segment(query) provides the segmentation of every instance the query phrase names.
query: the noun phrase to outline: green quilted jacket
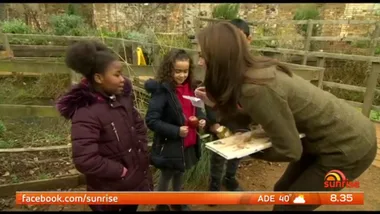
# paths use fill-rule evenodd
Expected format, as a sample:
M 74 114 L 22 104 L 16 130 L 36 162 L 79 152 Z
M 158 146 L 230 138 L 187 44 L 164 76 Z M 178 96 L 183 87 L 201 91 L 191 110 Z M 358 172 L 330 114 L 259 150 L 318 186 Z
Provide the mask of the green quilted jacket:
M 253 120 L 261 125 L 271 140 L 273 146 L 264 152 L 253 155 L 267 161 L 288 162 L 299 160 L 302 154 L 310 154 L 316 156 L 320 164 L 331 166 L 339 166 L 355 162 L 360 159 L 376 146 L 376 133 L 374 124 L 359 111 L 343 100 L 339 99 L 332 94 L 325 91 L 315 86 L 308 81 L 296 75 L 290 76 L 278 70 L 275 66 L 264 69 L 247 71 L 247 76 L 256 79 L 272 79 L 268 84 L 262 85 L 247 83 L 243 84 L 242 89 L 242 95 L 240 99 L 240 104 Z M 299 133 L 303 133 L 307 136 L 301 140 L 299 137 Z

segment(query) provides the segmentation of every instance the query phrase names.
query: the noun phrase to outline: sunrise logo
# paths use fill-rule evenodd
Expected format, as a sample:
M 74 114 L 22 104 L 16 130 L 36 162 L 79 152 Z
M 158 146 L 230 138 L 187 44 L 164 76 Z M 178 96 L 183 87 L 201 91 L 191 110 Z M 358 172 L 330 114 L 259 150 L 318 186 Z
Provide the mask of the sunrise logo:
M 349 181 L 344 174 L 344 173 L 339 170 L 330 170 L 325 176 L 324 187 L 327 188 L 358 188 L 360 187 L 360 183 L 357 181 Z

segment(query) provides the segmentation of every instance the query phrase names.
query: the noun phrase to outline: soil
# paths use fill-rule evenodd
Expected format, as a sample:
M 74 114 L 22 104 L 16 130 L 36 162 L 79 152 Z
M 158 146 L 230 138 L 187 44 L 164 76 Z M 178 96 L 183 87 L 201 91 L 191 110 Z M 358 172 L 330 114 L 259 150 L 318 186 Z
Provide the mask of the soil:
M 29 152 L 17 153 L 6 153 L 0 154 L 0 184 L 13 183 L 28 181 L 45 179 L 63 176 L 70 174 L 76 174 L 77 172 L 72 164 L 70 156 L 71 154 L 71 150 L 61 150 L 59 151 Z
M 238 173 L 238 178 L 243 188 L 250 191 L 271 191 L 277 179 L 281 176 L 287 165 L 288 164 L 283 164 L 271 163 L 250 159 L 241 163 Z M 365 205 L 339 206 L 321 206 L 317 211 L 325 211 L 329 210 L 336 211 L 373 211 L 380 210 L 380 200 L 377 196 L 380 189 L 380 168 L 372 166 L 358 179 L 361 185 L 359 190 L 365 192 Z M 3 207 L 3 211 L 28 211 L 32 210 L 49 211 L 90 211 L 87 205 L 66 205 L 27 206 L 15 206 L 14 203 L 13 198 L 0 199 L 0 211 Z M 245 205 L 227 205 L 211 207 L 203 205 L 193 205 L 190 207 L 194 210 L 215 211 L 250 211 L 254 210 L 261 211 L 270 211 L 273 207 L 270 205 L 251 206 Z M 145 211 L 153 210 L 153 206 L 140 206 L 138 210 Z M 71 190 L 84 190 L 84 186 Z M 197 190 L 207 190 L 206 186 Z

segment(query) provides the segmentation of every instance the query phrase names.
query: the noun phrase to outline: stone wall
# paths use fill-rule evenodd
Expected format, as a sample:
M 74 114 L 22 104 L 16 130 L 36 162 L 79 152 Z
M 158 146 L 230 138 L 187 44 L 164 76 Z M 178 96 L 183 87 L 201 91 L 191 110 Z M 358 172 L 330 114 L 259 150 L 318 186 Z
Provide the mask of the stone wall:
M 99 29 L 104 28 L 112 31 L 125 30 L 139 30 L 144 26 L 149 28 L 157 32 L 163 32 L 194 33 L 194 18 L 198 16 L 211 18 L 212 10 L 217 4 L 208 4 L 204 3 L 200 4 L 161 4 L 151 3 L 146 5 L 142 4 L 123 3 L 113 4 L 98 4 L 81 4 L 81 11 L 85 11 L 83 15 L 88 23 Z M 68 4 L 9 4 L 8 3 L 7 18 L 19 18 L 36 27 L 38 24 L 42 28 L 46 27 L 48 18 L 52 14 L 64 13 Z M 239 16 L 248 21 L 261 20 L 291 20 L 300 4 L 256 4 L 249 3 L 241 5 Z M 380 20 L 380 16 L 374 13 L 375 4 L 340 4 L 328 3 L 326 4 L 321 4 L 321 16 L 326 19 Z M 322 36 L 355 35 L 364 35 L 373 30 L 373 26 L 357 25 L 323 25 L 322 30 Z M 253 34 L 258 36 L 265 35 L 287 35 L 296 33 L 295 26 L 287 25 L 263 25 L 253 27 Z M 26 13 L 25 5 L 29 7 L 33 13 Z M 207 24 L 203 22 L 203 26 Z
M 102 4 L 94 4 L 93 10 L 94 16 L 94 22 L 97 28 L 100 29 L 102 28 L 111 31 L 117 31 L 140 30 L 144 25 L 153 30 L 166 30 L 169 18 L 165 15 L 171 8 L 166 4 L 150 4 L 146 5 L 142 4 L 124 4 L 120 3 L 110 4 Z
M 176 32 L 180 33 L 185 32 L 190 32 L 194 30 L 194 18 L 197 16 L 210 16 L 210 12 L 211 4 L 150 4 L 146 5 L 140 4 L 122 4 L 94 4 L 94 21 L 98 28 L 105 28 L 112 31 L 133 29 L 138 30 L 143 26 L 147 27 L 157 32 Z
M 376 20 L 380 21 L 380 15 L 376 13 L 377 11 L 375 7 L 377 5 L 372 3 L 366 3 L 368 4 L 361 3 L 363 4 L 346 4 L 345 14 L 344 18 L 348 19 L 357 20 Z M 342 30 L 341 34 L 343 35 L 354 36 L 352 35 L 359 36 L 370 36 L 375 28 L 375 25 L 361 24 L 359 25 L 346 25 L 342 26 Z

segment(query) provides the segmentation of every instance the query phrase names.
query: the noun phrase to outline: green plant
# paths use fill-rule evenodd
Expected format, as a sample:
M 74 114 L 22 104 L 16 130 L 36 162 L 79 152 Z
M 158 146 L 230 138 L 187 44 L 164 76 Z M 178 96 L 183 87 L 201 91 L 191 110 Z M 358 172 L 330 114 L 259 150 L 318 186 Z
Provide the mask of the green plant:
M 376 47 L 375 51 L 375 55 L 380 55 L 380 46 Z
M 185 172 L 184 178 L 184 182 L 188 190 L 189 189 L 196 189 L 203 188 L 208 184 L 210 168 L 210 163 L 211 151 L 205 148 L 205 145 L 206 141 L 202 140 L 201 145 L 202 143 L 202 153 L 201 158 L 197 164 L 196 166 Z
M 102 26 L 100 30 L 98 30 L 97 34 L 101 37 L 110 37 L 119 38 L 123 38 L 127 35 L 125 34 L 127 33 L 119 32 L 110 31 L 103 27 Z
M 307 4 L 301 6 L 297 9 L 295 14 L 293 18 L 293 20 L 307 20 L 311 19 L 312 20 L 316 20 L 320 19 L 320 13 L 317 5 L 315 4 Z M 305 25 L 297 25 L 297 30 L 300 34 L 305 36 L 307 31 L 307 24 L 303 24 Z M 319 26 L 314 25 L 313 30 L 313 35 L 317 35 L 319 30 Z
M 59 35 L 82 36 L 86 35 L 89 29 L 89 25 L 85 24 L 84 20 L 81 16 L 75 15 L 64 14 L 60 15 L 52 15 L 49 20 L 49 24 L 50 24 L 54 35 Z
M 183 35 L 178 36 L 168 35 L 158 35 L 156 38 L 156 43 L 157 43 L 161 46 L 158 53 L 161 59 L 162 58 L 163 58 L 165 54 L 167 54 L 170 50 L 171 49 L 170 47 L 187 48 L 189 48 L 190 49 L 192 45 L 190 40 L 189 40 L 187 36 L 181 36 Z M 171 46 L 169 47 L 166 46 Z
M 239 13 L 240 5 L 241 4 L 221 4 L 216 6 L 215 6 L 212 12 L 212 17 L 218 19 L 222 19 L 231 20 L 237 18 Z
M 68 4 L 67 11 L 65 12 L 69 15 L 79 15 L 79 8 L 77 8 L 81 5 L 77 4 L 70 4 L 72 3 Z
M 148 40 L 148 35 L 144 34 L 140 32 L 135 31 L 131 31 L 126 34 L 126 39 L 131 40 L 137 41 L 140 42 L 147 42 Z
M 192 168 L 186 171 L 184 175 L 184 184 L 186 189 L 196 190 L 197 189 L 204 189 L 208 183 L 210 168 L 210 163 L 211 151 L 205 148 L 205 143 L 206 143 L 203 139 L 201 143 L 202 145 L 202 153 L 201 158 L 197 164 Z M 161 171 L 156 169 L 153 175 L 154 180 L 155 184 L 158 180 L 160 176 Z
M 4 123 L 0 120 L 0 137 L 4 135 L 6 131 L 6 127 Z
M 18 19 L 13 19 L 13 20 L 1 22 L 0 24 L 1 26 L 1 31 L 4 33 L 23 34 L 27 34 L 32 32 L 32 29 L 24 22 Z
M 125 37 L 127 40 L 131 40 L 136 41 L 140 43 L 139 45 L 147 56 L 145 57 L 147 57 L 151 56 L 152 52 L 152 46 L 142 45 L 144 43 L 153 43 L 154 41 L 154 37 L 148 33 L 144 33 L 136 31 L 130 31 L 125 34 Z
M 358 41 L 354 42 L 352 46 L 359 48 L 369 48 L 370 44 L 370 42 L 368 41 Z

